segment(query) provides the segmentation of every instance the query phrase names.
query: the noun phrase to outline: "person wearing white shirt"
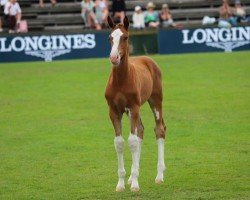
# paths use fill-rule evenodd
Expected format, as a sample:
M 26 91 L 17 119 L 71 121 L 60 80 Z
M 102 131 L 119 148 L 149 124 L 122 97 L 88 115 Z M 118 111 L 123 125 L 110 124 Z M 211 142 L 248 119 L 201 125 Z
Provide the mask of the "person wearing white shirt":
M 97 19 L 96 20 L 96 16 L 94 12 L 95 4 L 93 1 L 94 0 L 83 0 L 81 4 L 82 11 L 81 15 L 85 23 L 85 25 L 89 26 L 90 28 L 95 26 L 96 30 L 101 30 L 101 27 Z
M 9 33 L 13 33 L 17 30 L 18 32 L 20 22 L 21 20 L 21 11 L 22 13 L 19 3 L 16 1 L 18 0 L 11 0 L 5 4 L 4 14 L 8 16 L 8 23 Z
M 2 20 L 1 16 L 5 15 L 4 14 L 4 7 L 8 0 L 0 0 L 0 32 L 2 32 L 3 31 L 2 26 Z
M 101 25 L 105 24 L 107 18 L 109 14 L 109 9 L 108 0 L 96 0 L 95 3 L 95 10 L 96 18 L 99 24 Z
M 133 22 L 133 27 L 138 29 L 142 29 L 145 28 L 144 13 L 143 15 L 142 10 L 140 6 L 136 6 L 135 8 L 135 12 L 133 14 L 133 18 L 132 16 Z

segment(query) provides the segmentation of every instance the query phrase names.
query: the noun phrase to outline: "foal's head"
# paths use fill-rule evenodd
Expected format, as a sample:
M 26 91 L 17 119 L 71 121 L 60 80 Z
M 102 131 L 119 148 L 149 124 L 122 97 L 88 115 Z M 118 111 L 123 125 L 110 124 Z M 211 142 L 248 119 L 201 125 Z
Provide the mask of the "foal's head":
M 128 53 L 129 49 L 128 51 L 129 44 L 128 43 L 129 32 L 128 34 L 129 21 L 126 15 L 123 21 L 123 24 L 114 24 L 113 20 L 108 16 L 108 19 L 107 19 L 109 26 L 112 30 L 109 38 L 112 48 L 110 54 L 110 60 L 114 66 L 119 66 L 119 65 L 123 59 Z

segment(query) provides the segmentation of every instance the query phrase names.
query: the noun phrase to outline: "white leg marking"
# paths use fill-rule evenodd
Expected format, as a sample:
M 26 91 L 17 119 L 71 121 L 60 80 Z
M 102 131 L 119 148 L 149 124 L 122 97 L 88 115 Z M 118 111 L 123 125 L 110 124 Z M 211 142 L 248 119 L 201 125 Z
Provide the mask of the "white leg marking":
M 124 166 L 123 152 L 124 148 L 124 140 L 122 136 L 117 136 L 116 138 L 115 136 L 114 143 L 117 154 L 118 162 L 118 179 L 119 177 L 118 183 L 116 187 L 116 191 L 123 191 L 125 188 L 125 174 L 126 174 Z
M 120 38 L 123 34 L 121 30 L 120 29 L 116 29 L 111 35 L 111 36 L 113 39 L 113 44 L 110 55 L 112 56 L 119 55 L 118 46 L 119 48 Z
M 139 146 L 138 149 L 139 149 L 138 152 L 138 163 L 140 166 L 140 161 L 141 151 L 142 139 L 138 137 Z M 131 185 L 132 183 L 132 175 L 133 169 L 133 165 L 132 163 L 131 170 L 131 174 L 128 180 L 128 184 Z
M 159 110 L 158 112 L 156 108 L 154 108 L 155 115 L 157 120 L 158 120 L 160 119 L 160 115 Z
M 133 134 L 130 134 L 128 140 L 129 145 L 132 156 L 132 160 L 131 177 L 131 191 L 135 192 L 138 191 L 139 191 L 138 177 L 139 175 L 139 141 L 137 135 Z
M 156 183 L 159 184 L 163 182 L 164 180 L 164 174 L 163 174 L 166 168 L 165 166 L 164 157 L 164 141 L 166 141 L 162 138 L 160 138 L 157 140 L 158 146 L 158 162 L 157 169 L 158 173 L 157 171 L 157 176 L 155 180 Z

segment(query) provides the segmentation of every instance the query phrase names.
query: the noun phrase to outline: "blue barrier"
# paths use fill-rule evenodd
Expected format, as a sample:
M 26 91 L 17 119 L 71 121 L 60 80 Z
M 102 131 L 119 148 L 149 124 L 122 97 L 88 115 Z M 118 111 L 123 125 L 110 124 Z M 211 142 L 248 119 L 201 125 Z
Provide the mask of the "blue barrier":
M 110 50 L 110 46 L 108 40 L 108 32 L 100 32 L 96 33 L 76 34 L 45 35 L 36 35 L 32 36 L 28 35 L 10 35 L 3 37 L 0 36 L 0 62 L 8 62 L 31 61 L 47 61 L 67 59 L 79 59 L 83 58 L 104 57 L 108 56 Z
M 110 51 L 110 46 L 108 39 L 109 32 L 103 31 L 101 32 L 74 34 L 44 35 L 14 35 L 0 36 L 0 62 L 40 61 L 47 61 L 58 60 L 92 58 L 107 57 Z M 250 50 L 250 26 L 244 27 L 234 27 L 230 29 L 220 28 L 203 28 L 178 30 L 174 29 L 159 29 L 158 34 L 158 49 L 160 54 L 188 53 L 197 52 L 206 52 L 221 51 L 230 52 L 234 50 L 238 51 L 241 50 Z
M 164 29 L 160 29 L 158 33 L 158 45 L 159 53 L 162 54 L 188 53 L 197 52 L 208 52 L 221 51 L 230 52 L 234 50 L 236 51 L 245 50 L 250 50 L 250 27 L 233 27 L 229 29 L 223 28 L 204 28 L 192 29 L 176 30 L 174 29 L 170 30 Z

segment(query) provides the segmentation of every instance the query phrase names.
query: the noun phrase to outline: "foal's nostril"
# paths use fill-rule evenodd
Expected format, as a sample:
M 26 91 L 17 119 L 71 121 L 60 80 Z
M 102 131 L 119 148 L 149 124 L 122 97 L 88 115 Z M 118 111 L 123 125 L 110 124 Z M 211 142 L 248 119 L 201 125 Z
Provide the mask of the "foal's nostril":
M 117 61 L 119 59 L 119 55 L 111 56 L 110 54 L 110 60 L 113 61 Z

